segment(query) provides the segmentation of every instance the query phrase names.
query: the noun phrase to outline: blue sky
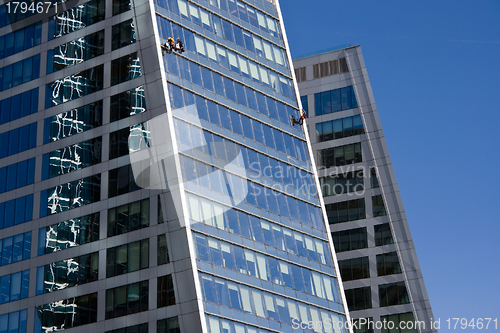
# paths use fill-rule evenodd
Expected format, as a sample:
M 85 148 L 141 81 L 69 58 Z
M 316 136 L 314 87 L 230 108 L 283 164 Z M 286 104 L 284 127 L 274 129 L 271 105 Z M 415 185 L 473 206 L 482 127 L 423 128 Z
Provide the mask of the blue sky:
M 500 121 L 499 95 L 500 83 L 500 1 L 439 1 L 307 0 L 280 0 L 288 40 L 293 56 L 348 43 L 361 46 L 382 124 L 435 317 L 441 318 L 441 332 L 447 332 L 445 319 L 456 317 L 469 319 L 500 316 L 498 301 L 500 297 L 499 279 L 500 273 L 500 219 L 498 214 L 500 181 L 498 175 L 500 159 L 498 128 Z

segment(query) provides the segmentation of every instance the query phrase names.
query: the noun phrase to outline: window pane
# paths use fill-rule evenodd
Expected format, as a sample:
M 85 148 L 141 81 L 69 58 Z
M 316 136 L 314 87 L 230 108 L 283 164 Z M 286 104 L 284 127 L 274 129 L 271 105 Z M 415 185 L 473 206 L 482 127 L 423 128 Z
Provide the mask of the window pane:
M 128 271 L 131 272 L 139 270 L 140 264 L 140 242 L 133 242 L 128 245 L 128 257 L 129 255 Z

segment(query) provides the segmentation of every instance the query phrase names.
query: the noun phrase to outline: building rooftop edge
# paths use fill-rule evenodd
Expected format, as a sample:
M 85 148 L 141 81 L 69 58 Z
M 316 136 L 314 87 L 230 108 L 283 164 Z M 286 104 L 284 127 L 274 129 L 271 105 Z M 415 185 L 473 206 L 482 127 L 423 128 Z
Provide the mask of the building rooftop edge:
M 292 56 L 292 60 L 299 60 L 304 59 L 310 57 L 317 56 L 322 54 L 349 48 L 358 46 L 360 45 L 353 45 L 349 43 L 345 44 L 339 45 L 325 49 L 314 51 L 296 56 Z

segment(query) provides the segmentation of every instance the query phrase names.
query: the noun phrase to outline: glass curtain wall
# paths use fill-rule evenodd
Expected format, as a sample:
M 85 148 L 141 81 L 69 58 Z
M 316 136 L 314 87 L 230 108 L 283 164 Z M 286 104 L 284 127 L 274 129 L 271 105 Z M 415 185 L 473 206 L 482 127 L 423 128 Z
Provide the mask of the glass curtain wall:
M 335 323 L 324 332 L 344 332 L 345 312 L 342 302 L 328 240 L 304 133 L 300 127 L 290 127 L 289 120 L 291 116 L 299 117 L 298 102 L 293 90 L 285 45 L 276 9 L 266 1 L 252 0 L 201 0 L 196 3 L 184 0 L 157 0 L 155 4 L 160 40 L 163 44 L 168 36 L 179 37 L 185 42 L 186 51 L 182 54 L 165 54 L 163 58 L 184 184 L 195 248 L 207 329 L 211 332 L 262 332 L 266 329 L 290 333 L 297 324 L 311 321 Z

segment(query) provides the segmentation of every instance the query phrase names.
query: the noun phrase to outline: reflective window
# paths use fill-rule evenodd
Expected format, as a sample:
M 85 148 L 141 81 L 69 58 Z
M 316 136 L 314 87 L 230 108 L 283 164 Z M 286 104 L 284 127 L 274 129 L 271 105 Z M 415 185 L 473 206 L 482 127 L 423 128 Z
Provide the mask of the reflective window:
M 148 310 L 149 280 L 130 284 L 111 289 L 106 290 L 106 307 L 105 318 L 108 319 L 119 317 Z
M 92 0 L 63 12 L 49 19 L 48 28 L 48 39 L 51 40 L 79 30 L 89 26 L 102 20 L 105 18 L 105 0 Z
M 126 91 L 116 95 L 111 96 L 110 107 L 110 123 L 118 120 L 123 119 L 136 114 L 141 113 L 146 111 L 146 102 L 144 88 L 143 86 L 139 86 L 139 87 Z
M 187 50 L 192 52 L 204 58 L 206 58 L 235 73 L 243 76 L 263 86 L 266 90 L 271 89 L 284 96 L 295 101 L 295 97 L 291 79 L 248 58 L 242 55 L 238 55 L 224 45 L 215 44 L 204 37 L 190 31 L 162 18 L 158 17 L 161 32 L 161 27 L 172 25 L 173 29 L 169 27 L 165 29 L 170 34 L 177 29 L 180 34 L 184 33 Z M 200 82 L 199 77 L 190 75 L 189 71 L 179 71 L 178 67 L 182 68 L 184 64 L 190 64 L 183 58 L 178 59 L 166 57 L 164 60 L 165 69 L 170 73 L 197 84 L 203 86 L 195 81 Z M 186 35 L 193 39 L 192 43 L 195 47 L 190 51 L 188 41 Z M 269 53 L 271 53 L 271 45 L 265 41 L 264 45 L 269 47 Z M 277 53 L 281 54 L 284 51 L 275 46 Z M 169 35 L 163 35 L 163 39 L 167 39 Z
M 111 237 L 117 235 L 144 228 L 149 226 L 149 198 L 146 199 L 119 206 L 108 210 L 108 228 L 107 237 Z
M 34 180 L 35 164 L 35 158 L 31 158 L 31 159 L 23 161 L 0 168 L 0 193 L 2 193 L 28 185 L 33 184 Z
M 158 197 L 158 218 L 158 224 L 161 224 L 165 222 L 164 219 L 162 209 L 162 205 L 161 200 L 159 195 Z
M 38 78 L 40 74 L 40 54 L 36 54 L 38 55 L 33 56 L 4 67 L 0 68 L 0 78 L 2 78 L 0 85 L 0 91 L 6 90 Z
M 129 153 L 150 147 L 151 139 L 151 135 L 148 122 L 144 122 L 128 127 L 110 133 L 109 142 L 109 160 L 116 158 L 129 154 Z
M 2 158 L 36 147 L 37 122 L 31 124 L 5 132 L 0 134 L 0 142 L 2 142 L 2 146 L 0 149 L 0 158 Z
M 362 156 L 361 143 L 355 143 L 346 145 L 328 148 L 317 151 L 317 163 L 318 167 L 325 168 L 329 168 L 335 166 L 339 166 L 362 162 Z
M 316 318 L 319 322 L 319 312 L 323 318 L 323 311 L 327 319 L 337 322 L 345 320 L 343 316 L 336 313 L 320 309 L 310 305 L 287 298 L 231 282 L 206 274 L 200 273 L 200 282 L 204 299 L 207 303 L 207 307 L 212 305 L 209 303 L 214 303 L 223 307 L 228 307 L 233 309 L 233 311 L 243 311 L 248 314 L 252 314 L 288 325 L 292 325 L 292 322 L 309 322 L 311 317 Z M 211 332 L 221 332 L 215 329 L 210 323 Z
M 394 274 L 398 274 L 402 272 L 400 266 L 398 257 L 396 252 L 391 252 L 382 254 L 376 256 L 377 264 L 377 268 L 378 276 L 381 276 Z
M 41 192 L 40 211 L 40 216 L 43 217 L 86 205 L 100 200 L 101 176 L 99 174 L 92 176 L 77 180 L 69 183 L 58 185 L 56 187 L 50 188 Z
M 224 319 L 214 316 L 210 315 L 206 315 L 207 319 L 207 323 L 208 333 L 232 332 L 241 333 L 271 333 L 270 331 L 257 327 L 247 323 L 243 324 L 240 322 L 234 322 L 230 320 Z M 288 309 L 282 306 L 284 301 L 280 300 L 277 301 L 278 307 L 277 307 L 280 312 L 280 316 L 285 318 L 289 316 L 293 318 L 299 318 L 299 315 L 291 314 L 286 313 L 286 311 L 293 311 L 298 309 L 294 308 L 295 302 L 288 305 L 292 307 Z M 332 322 L 332 320 L 336 320 L 334 325 L 340 320 L 340 316 L 332 318 L 329 317 L 329 313 L 325 311 L 322 311 L 323 317 L 324 322 Z M 287 326 L 282 326 L 282 330 L 283 329 L 293 330 L 292 329 L 293 322 L 285 324 L 283 322 L 282 325 L 289 325 Z M 299 323 L 301 322 L 298 319 L 294 322 Z M 305 310 L 308 308 L 302 308 Z
M 25 333 L 27 329 L 27 310 L 20 310 L 22 311 L 17 311 L 0 315 L 0 331 L 3 333 Z M 0 22 L 2 22 L 1 17 Z
M 30 258 L 31 246 L 31 231 L 6 238 L 0 239 L 0 266 L 6 265 L 20 261 L 25 260 Z
M 34 88 L 36 89 L 29 90 L 22 93 L 5 99 L 0 101 L 0 125 L 26 116 L 32 114 L 36 113 L 38 108 L 38 88 Z
M 9 201 L 0 203 L 0 229 L 7 228 L 11 226 L 16 225 L 33 220 L 32 219 L 33 213 L 33 194 L 29 195 L 10 200 Z
M 273 187 L 294 195 L 297 193 L 295 189 L 301 193 L 303 198 L 311 200 L 317 197 L 316 188 L 311 174 L 291 165 L 282 162 L 274 158 L 269 157 L 256 150 L 251 149 L 194 126 L 175 119 L 174 121 L 178 142 L 180 146 L 195 150 L 200 153 L 204 153 L 214 159 L 218 159 L 227 163 L 230 160 L 233 165 L 238 162 L 240 156 L 243 163 L 240 163 L 241 171 L 249 178 L 259 181 L 265 178 L 275 182 Z M 240 115 L 231 110 L 229 112 L 234 124 L 234 120 L 240 121 Z M 261 125 L 266 128 L 264 136 L 273 136 L 273 131 L 266 125 Z M 211 116 L 219 117 L 216 107 Z M 254 122 L 254 127 L 258 127 L 257 122 Z M 225 109 L 226 117 L 227 120 L 227 109 Z M 224 155 L 220 152 L 225 149 Z M 243 116 L 244 123 L 247 118 Z M 298 147 L 302 143 L 297 143 Z
M 212 316 L 207 316 L 207 320 L 208 324 L 209 332 L 218 332 L 221 328 L 225 331 L 234 331 L 240 333 L 271 333 L 267 330 L 261 329 L 260 330 L 253 326 L 245 325 L 247 324 L 238 323 Z
M 395 305 L 408 304 L 410 303 L 409 298 L 406 287 L 404 281 L 399 281 L 401 282 L 391 283 L 380 285 L 378 289 L 379 293 L 380 306 L 382 307 Z
M 363 126 L 362 120 L 360 114 L 355 116 L 347 117 L 324 122 L 316 123 L 316 134 L 317 142 L 322 142 L 342 138 L 365 133 Z
M 315 115 L 317 116 L 350 109 L 358 107 L 354 90 L 352 86 L 322 92 L 314 94 L 315 102 Z
M 159 308 L 176 304 L 172 275 L 167 275 L 165 276 L 158 277 L 157 286 L 157 308 Z
M 376 188 L 380 187 L 379 182 L 377 177 L 377 173 L 375 168 L 370 168 L 370 176 L 371 188 Z
M 117 24 L 112 27 L 112 51 L 122 47 L 132 44 L 136 42 L 136 38 L 135 25 L 132 18 L 128 20 Z
M 375 225 L 374 228 L 375 236 L 375 240 L 376 246 L 381 246 L 385 245 L 394 244 L 394 241 L 392 235 L 391 229 L 389 223 L 385 223 L 383 224 Z
M 234 110 L 230 109 L 228 118 L 228 109 L 220 104 L 217 104 L 200 96 L 195 95 L 196 107 L 194 107 L 194 101 L 190 104 L 184 104 L 183 97 L 194 96 L 190 93 L 173 85 L 169 85 L 171 104 L 175 110 L 173 114 L 186 118 L 181 111 L 190 114 L 224 128 L 235 132 L 246 138 L 261 144 L 265 144 L 283 154 L 302 161 L 309 163 L 309 158 L 307 153 L 306 155 L 307 147 L 305 141 L 300 140 L 288 134 L 273 128 L 264 123 L 255 120 Z M 185 140 L 177 137 L 181 144 L 189 144 Z M 177 131 L 179 126 L 184 124 L 176 126 Z M 224 121 L 222 124 L 221 119 Z
M 238 21 L 238 17 L 260 30 L 259 35 L 269 38 L 274 36 L 276 41 L 283 45 L 281 38 L 279 24 L 275 19 L 254 7 L 249 6 L 242 2 L 233 0 L 229 0 L 229 8 L 226 0 L 210 0 L 210 4 L 230 14 Z M 223 32 L 220 27 L 221 18 L 213 13 L 209 12 L 203 8 L 194 5 L 190 3 L 188 9 L 185 0 L 156 0 L 154 3 L 178 15 L 211 32 L 223 37 Z M 225 38 L 234 42 L 234 39 L 226 34 Z
M 358 288 L 345 290 L 345 295 L 347 302 L 349 311 L 354 311 L 372 308 L 371 299 L 371 287 L 361 287 L 363 288 Z
M 194 240 L 197 250 L 197 258 L 232 270 L 268 281 L 309 294 L 340 303 L 339 292 L 335 278 L 304 267 L 299 266 L 247 249 L 195 233 Z M 274 237 L 274 241 L 283 245 L 277 245 L 281 250 L 286 250 L 282 231 L 281 227 L 277 226 L 270 228 L 268 223 L 265 223 L 264 234 L 269 233 L 269 237 Z M 312 288 L 306 288 L 309 284 Z
M 418 333 L 417 326 L 418 325 L 415 320 L 412 312 L 406 312 L 408 313 L 403 313 L 391 315 L 381 316 L 380 319 L 382 322 L 384 321 L 388 323 L 386 327 L 383 327 L 381 333 Z M 394 329 L 388 329 L 388 327 L 394 327 Z M 400 329 L 400 327 L 404 327 L 407 329 Z
M 8 11 L 8 7 L 3 3 L 0 7 L 0 28 L 16 22 L 24 19 L 38 13 L 35 11 L 26 10 L 24 13 L 21 9 L 14 12 L 14 8 L 13 6 L 10 14 Z M 33 2 L 35 9 L 39 2 L 40 3 L 44 4 L 44 0 L 37 0 Z M 57 0 L 56 2 L 61 2 L 61 0 Z M 43 7 L 46 8 L 48 7 Z
M 289 254 L 291 260 L 297 261 L 292 257 L 298 255 L 323 264 L 331 266 L 332 261 L 328 245 L 325 241 L 305 235 L 293 230 L 259 218 L 242 211 L 236 211 L 231 208 L 195 195 L 191 194 L 188 196 L 190 217 L 193 224 L 201 223 L 236 234 L 273 247 L 277 247 L 274 238 L 278 238 L 279 249 L 284 251 Z M 203 251 L 199 251 L 199 259 L 208 261 L 209 255 L 202 259 Z M 268 230 L 265 239 L 264 234 L 264 229 Z M 197 246 L 202 246 L 198 242 Z M 215 260 L 212 255 L 212 260 Z
M 157 333 L 181 333 L 178 317 L 170 317 L 172 318 L 167 318 L 162 320 L 158 320 L 157 323 Z
M 112 60 L 111 65 L 111 86 L 131 80 L 142 75 L 139 58 L 137 55 L 137 51 L 133 53 L 122 57 L 117 59 Z
M 308 96 L 306 95 L 300 97 L 301 101 L 302 107 L 306 114 L 306 118 L 307 117 L 309 116 L 308 101 Z
M 362 227 L 364 228 L 359 228 L 341 231 L 336 232 L 332 232 L 332 236 L 334 243 L 336 252 L 341 252 L 355 250 L 365 248 L 367 247 L 367 234 L 366 227 Z
M 358 170 L 339 174 L 327 177 L 320 177 L 319 179 L 321 186 L 322 192 L 324 197 L 328 196 L 332 196 L 345 194 L 354 192 L 354 193 L 359 195 L 364 193 L 364 183 L 363 170 Z
M 45 119 L 44 128 L 44 144 L 49 142 L 54 141 L 89 130 L 102 125 L 102 100 L 86 105 Z
M 383 216 L 387 215 L 387 212 L 384 203 L 384 199 L 383 201 L 382 195 L 375 195 L 377 196 L 372 196 L 372 203 L 373 213 L 373 217 Z
M 99 227 L 100 213 L 97 212 L 92 214 L 75 218 L 48 226 L 39 229 L 38 248 L 38 254 L 39 256 L 92 242 L 99 240 Z
M 97 32 L 59 46 L 53 49 L 47 51 L 47 73 L 51 73 L 73 65 L 75 65 L 101 55 L 104 53 L 104 29 Z
M 321 214 L 319 208 L 305 202 L 262 186 L 226 172 L 222 170 L 194 160 L 180 154 L 181 168 L 184 180 L 197 185 L 200 178 L 199 185 L 212 190 L 219 194 L 225 195 L 230 198 L 245 201 L 250 204 L 266 211 L 270 211 L 276 214 L 280 214 L 287 219 L 289 218 L 320 230 L 324 230 L 324 226 Z M 246 196 L 242 195 L 242 188 L 248 190 Z M 206 178 L 211 178 L 209 182 L 205 182 Z M 277 205 L 276 202 L 281 202 L 283 205 Z
M 28 49 L 41 43 L 41 32 L 42 22 L 40 21 L 2 36 L 0 36 L 0 59 L 4 58 Z M 0 18 L 2 15 L 0 13 Z M 0 26 L 2 26 L 3 21 Z
M 165 264 L 170 262 L 169 257 L 169 255 L 167 243 L 167 239 L 166 234 L 161 234 L 163 235 L 158 235 L 157 242 L 158 242 L 157 249 L 158 256 L 157 260 L 158 260 L 157 264 L 160 265 Z
M 101 162 L 101 157 L 102 137 L 99 137 L 56 150 L 42 156 L 42 179 L 50 178 L 75 171 L 97 164 Z
M 338 262 L 342 279 L 342 281 L 350 281 L 360 279 L 369 278 L 370 276 L 369 261 L 369 257 L 359 257 L 361 258 L 356 258 L 344 260 L 339 260 Z
M 25 270 L 25 271 L 13 273 L 8 275 L 0 276 L 0 303 L 1 304 L 26 298 L 28 297 L 29 281 L 29 270 Z
M 365 198 L 361 198 L 357 199 L 340 202 L 329 204 L 325 204 L 325 206 L 328 218 L 329 224 L 341 223 L 344 222 L 353 221 L 366 218 L 365 203 Z
M 80 98 L 87 95 L 103 89 L 103 73 L 104 65 L 100 65 L 93 68 L 85 70 L 80 72 L 55 81 L 46 85 L 46 92 L 45 107 L 47 108 Z
M 136 185 L 131 165 L 126 165 L 109 171 L 108 184 L 108 197 L 112 197 L 134 191 L 140 188 Z
M 37 270 L 37 295 L 64 289 L 98 280 L 98 275 L 99 253 L 95 251 L 94 253 L 82 255 L 75 258 L 71 258 L 59 261 L 43 266 L 39 266 Z
M 109 160 L 116 158 L 130 154 L 129 153 L 129 143 L 130 127 L 126 127 L 117 131 L 111 132 L 109 136 Z
M 90 294 L 49 303 L 36 307 L 35 325 L 34 332 L 37 333 L 46 333 L 75 327 L 97 322 L 97 293 Z
M 149 267 L 149 239 L 144 239 L 139 241 L 134 242 L 107 249 L 106 268 L 106 276 L 107 278 L 140 270 Z
M 113 7 L 113 16 L 120 14 L 131 9 L 132 5 L 130 0 L 114 0 L 112 1 Z
M 353 319 L 353 333 L 374 333 L 374 329 L 375 325 L 372 317 L 367 318 Z
M 108 333 L 148 333 L 148 323 L 144 323 L 144 324 L 135 325 L 113 330 L 107 331 L 105 332 Z

